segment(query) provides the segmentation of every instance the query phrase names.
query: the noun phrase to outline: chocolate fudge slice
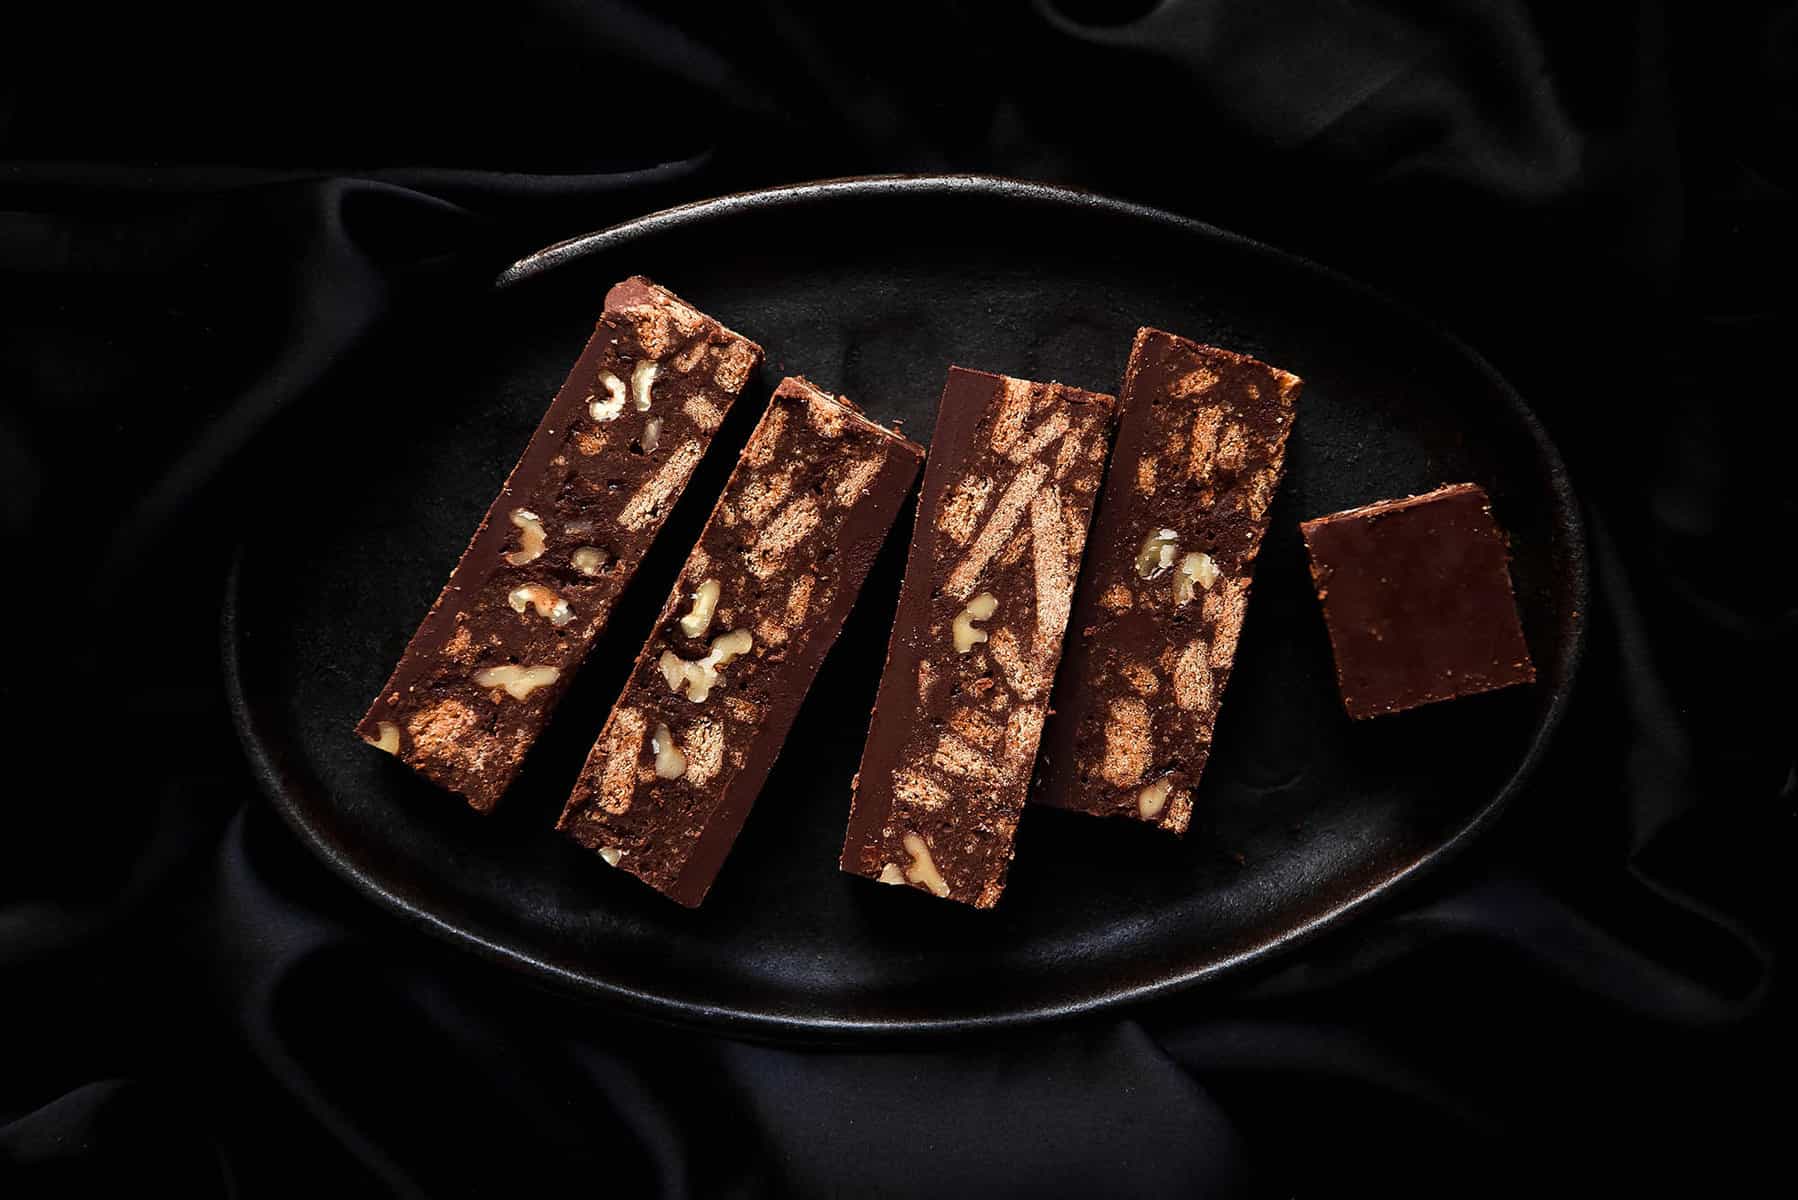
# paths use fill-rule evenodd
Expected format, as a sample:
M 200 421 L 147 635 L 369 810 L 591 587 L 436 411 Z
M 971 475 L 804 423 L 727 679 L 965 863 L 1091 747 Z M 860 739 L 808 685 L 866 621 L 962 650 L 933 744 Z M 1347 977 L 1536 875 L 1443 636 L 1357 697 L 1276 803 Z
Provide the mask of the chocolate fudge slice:
M 397 666 L 357 728 L 357 734 L 484 812 L 492 809 L 515 775 L 743 387 L 763 355 L 760 347 L 640 276 L 612 287 L 594 333 Z
M 780 384 L 709 519 L 582 771 L 557 827 L 684 906 L 699 905 L 716 876 L 780 750 L 799 708 L 925 460 L 923 448 L 865 417 L 852 403 L 791 377 Z
M 1301 380 L 1247 356 L 1146 327 L 1137 333 L 1121 393 L 1119 431 L 1072 620 L 1073 636 L 1060 674 L 1033 800 L 1065 809 L 1140 819 L 1176 834 L 1185 833 L 1231 670 L 1269 505 L 1280 481 Z
M 986 909 L 996 903 L 1003 889 L 1062 644 L 1090 519 L 1104 469 L 1115 403 L 1112 396 L 952 367 L 941 400 L 912 537 L 896 621 L 856 784 L 841 865 L 847 871 Z
M 1522 631 L 1510 574 L 1508 542 L 1493 516 L 1489 497 L 1477 484 L 1448 485 L 1427 494 L 1378 502 L 1302 523 L 1311 572 L 1331 640 L 1343 703 L 1350 716 L 1359 719 L 1399 712 L 1426 704 L 1531 682 L 1536 676 Z

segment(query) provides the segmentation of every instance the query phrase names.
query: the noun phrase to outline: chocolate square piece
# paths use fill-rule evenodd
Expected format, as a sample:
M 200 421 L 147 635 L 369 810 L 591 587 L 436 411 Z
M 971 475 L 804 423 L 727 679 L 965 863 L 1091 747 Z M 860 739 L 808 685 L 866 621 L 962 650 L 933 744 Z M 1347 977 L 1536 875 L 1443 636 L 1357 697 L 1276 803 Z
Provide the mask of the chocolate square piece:
M 854 405 L 793 377 L 782 381 L 729 479 L 588 759 L 557 826 L 576 840 L 681 904 L 697 906 L 710 888 L 779 753 L 799 707 L 846 618 L 924 460 L 924 448 L 865 417 Z
M 998 901 L 1013 853 L 1013 838 L 1033 767 L 1113 424 L 1114 398 L 1052 383 L 1039 383 L 950 367 L 928 456 L 894 629 L 854 792 L 841 869 L 986 909 Z
M 1145 327 L 1136 336 L 1121 395 L 1119 430 L 1081 581 L 1033 798 L 1038 802 L 1097 815 L 1125 816 L 1184 834 L 1235 656 L 1255 560 L 1281 474 L 1301 381 L 1295 376 L 1246 356 Z
M 1332 643 L 1342 698 L 1349 715 L 1358 719 L 1402 711 L 1426 704 L 1534 681 L 1534 671 L 1522 632 L 1509 571 L 1509 552 L 1485 491 L 1473 484 L 1455 484 L 1419 496 L 1379 502 L 1304 522 L 1301 526 L 1311 561 L 1311 572 Z
M 493 809 L 546 724 L 762 355 L 762 348 L 644 278 L 634 277 L 612 287 L 594 333 L 439 595 L 356 730 L 361 737 L 484 812 Z

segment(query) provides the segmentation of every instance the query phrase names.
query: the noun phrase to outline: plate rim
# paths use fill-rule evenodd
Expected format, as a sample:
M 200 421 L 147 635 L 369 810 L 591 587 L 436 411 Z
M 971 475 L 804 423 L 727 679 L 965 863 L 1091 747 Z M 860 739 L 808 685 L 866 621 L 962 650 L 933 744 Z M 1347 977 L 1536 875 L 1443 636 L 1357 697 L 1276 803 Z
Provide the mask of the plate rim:
M 299 840 L 357 892 L 409 925 L 564 992 L 609 1002 L 653 1021 L 762 1040 L 823 1043 L 960 1035 L 1034 1026 L 1145 1004 L 1288 955 L 1305 944 L 1454 860 L 1490 828 L 1537 769 L 1571 701 L 1587 643 L 1591 562 L 1583 515 L 1564 460 L 1539 418 L 1501 373 L 1465 341 L 1413 307 L 1359 280 L 1300 255 L 1168 210 L 1076 187 L 988 174 L 874 174 L 822 179 L 730 193 L 663 208 L 551 244 L 515 261 L 494 279 L 493 289 L 504 291 L 564 265 L 644 235 L 753 212 L 845 198 L 964 194 L 1078 208 L 1139 221 L 1262 256 L 1379 305 L 1456 351 L 1494 387 L 1536 445 L 1558 504 L 1554 527 L 1566 546 L 1566 578 L 1572 592 L 1563 684 L 1555 689 L 1515 770 L 1464 826 L 1416 860 L 1298 925 L 1221 959 L 1172 971 L 1149 983 L 1096 989 L 1085 995 L 993 1012 L 934 1017 L 843 1017 L 718 1004 L 664 995 L 563 965 L 456 922 L 363 869 L 306 817 L 291 793 L 295 788 L 261 736 L 244 681 L 238 602 L 246 546 L 238 543 L 227 571 L 220 626 L 221 664 L 232 722 L 256 783 Z

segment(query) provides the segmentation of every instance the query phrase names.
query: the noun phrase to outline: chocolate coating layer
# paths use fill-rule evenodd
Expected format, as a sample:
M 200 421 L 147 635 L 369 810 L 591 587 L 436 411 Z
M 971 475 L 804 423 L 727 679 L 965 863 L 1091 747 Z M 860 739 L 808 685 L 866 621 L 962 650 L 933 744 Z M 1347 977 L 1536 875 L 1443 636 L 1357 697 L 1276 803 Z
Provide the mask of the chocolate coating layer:
M 1351 717 L 1366 718 L 1532 681 L 1535 673 L 1522 632 L 1509 571 L 1509 551 L 1485 491 L 1473 484 L 1455 484 L 1419 496 L 1379 502 L 1304 522 L 1301 526 L 1311 562 L 1311 572 L 1332 643 L 1342 700 Z
M 703 900 L 771 769 L 800 707 L 924 461 L 923 448 L 866 418 L 853 404 L 791 377 L 780 384 L 720 497 L 584 767 L 557 827 L 677 902 L 693 907 Z
M 762 354 L 761 348 L 647 280 L 636 277 L 612 287 L 596 330 L 385 686 L 357 727 L 357 733 L 485 812 L 497 803 L 570 682 Z
M 926 468 L 894 630 L 854 793 L 841 866 L 846 871 L 985 908 L 1001 895 L 1062 644 L 1091 515 L 1103 472 L 1115 404 L 1111 396 L 951 367 Z
M 1176 834 L 1185 833 L 1231 670 L 1267 512 L 1284 468 L 1285 448 L 1301 383 L 1298 377 L 1242 355 L 1146 327 L 1137 333 L 1121 393 L 1120 428 L 1072 621 L 1075 632 L 1057 682 L 1055 714 L 1046 733 L 1033 799 L 1075 811 L 1145 820 Z

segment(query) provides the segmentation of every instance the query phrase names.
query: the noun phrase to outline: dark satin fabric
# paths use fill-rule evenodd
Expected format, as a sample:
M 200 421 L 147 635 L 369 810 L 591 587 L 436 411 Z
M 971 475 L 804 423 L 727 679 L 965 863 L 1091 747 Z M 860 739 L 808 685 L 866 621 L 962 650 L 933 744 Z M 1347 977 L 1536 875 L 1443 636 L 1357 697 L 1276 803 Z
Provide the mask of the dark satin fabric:
M 1791 1124 L 1787 1020 L 1796 737 L 1791 353 L 1798 344 L 1798 15 L 1788 3 L 1701 6 L 1162 0 L 672 6 L 541 0 L 470 18 L 443 6 L 326 3 L 298 7 L 60 7 L 13 18 L 14 64 L 0 80 L 0 510 L 5 776 L 0 812 L 0 1195 L 524 1195 L 559 1182 L 618 1196 L 1201 1196 L 1755 1194 Z M 330 382 L 380 354 L 383 325 L 463 304 L 510 258 L 563 236 L 680 200 L 789 179 L 892 170 L 981 170 L 1073 183 L 1170 207 L 1320 258 L 1423 307 L 1491 358 L 1533 403 L 1562 447 L 1589 516 L 1597 575 L 1590 649 L 1575 703 L 1546 766 L 1489 838 L 1441 874 L 1270 969 L 1143 1009 L 1017 1035 L 841 1052 L 736 1043 L 632 1022 L 550 993 L 398 928 L 310 859 L 249 783 L 220 696 L 216 618 L 226 553 L 266 506 L 304 502 L 256 486 L 296 410 L 358 425 Z

